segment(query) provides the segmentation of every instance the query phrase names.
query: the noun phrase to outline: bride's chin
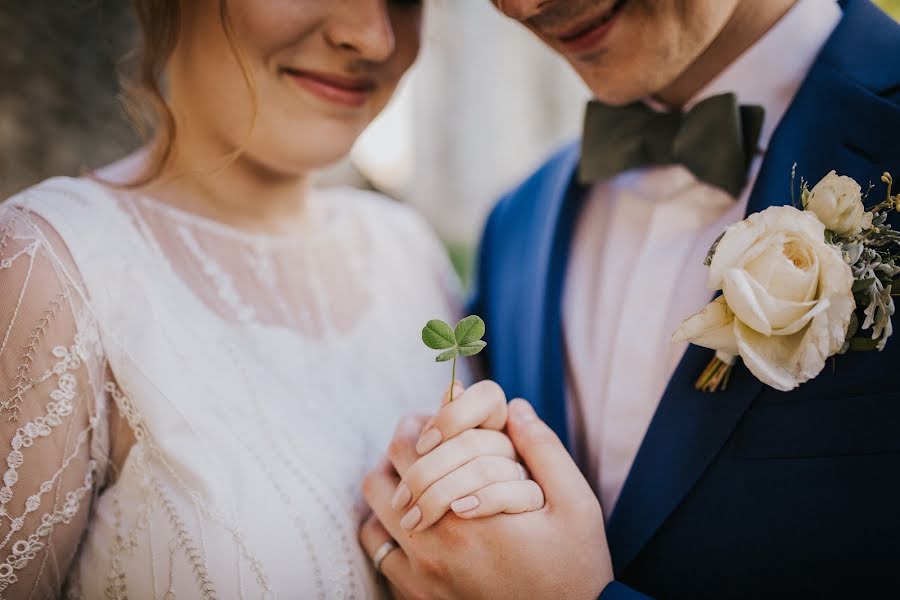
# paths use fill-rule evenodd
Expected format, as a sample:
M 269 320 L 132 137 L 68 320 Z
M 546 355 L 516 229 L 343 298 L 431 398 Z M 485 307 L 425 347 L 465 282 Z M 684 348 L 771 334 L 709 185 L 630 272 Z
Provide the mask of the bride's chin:
M 291 179 L 303 177 L 313 172 L 324 171 L 334 167 L 349 155 L 352 146 L 343 146 L 332 148 L 318 148 L 314 149 L 306 148 L 292 151 L 287 148 L 276 156 L 270 149 L 265 156 L 257 153 L 245 152 L 242 158 L 250 163 L 257 172 L 265 175 L 270 179 Z

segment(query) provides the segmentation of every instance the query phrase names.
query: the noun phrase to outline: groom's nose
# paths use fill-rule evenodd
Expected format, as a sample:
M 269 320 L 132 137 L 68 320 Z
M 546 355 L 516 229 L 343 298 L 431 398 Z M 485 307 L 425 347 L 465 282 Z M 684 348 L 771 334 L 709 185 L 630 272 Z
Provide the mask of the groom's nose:
M 519 21 L 523 21 L 537 15 L 546 5 L 553 4 L 556 0 L 494 0 L 494 4 L 498 7 L 498 9 L 509 17 Z

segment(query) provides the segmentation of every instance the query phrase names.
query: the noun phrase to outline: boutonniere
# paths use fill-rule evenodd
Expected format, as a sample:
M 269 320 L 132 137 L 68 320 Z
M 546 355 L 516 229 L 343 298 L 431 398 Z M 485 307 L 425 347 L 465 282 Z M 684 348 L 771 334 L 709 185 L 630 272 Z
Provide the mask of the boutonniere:
M 895 311 L 891 291 L 900 273 L 900 234 L 886 222 L 889 212 L 900 209 L 900 195 L 891 195 L 892 179 L 887 172 L 881 178 L 887 185 L 886 200 L 866 211 L 860 186 L 855 180 L 832 171 L 811 189 L 801 180 L 800 205 L 771 207 L 727 228 L 709 251 L 705 264 L 709 267 L 708 286 L 722 292 L 714 301 L 682 323 L 674 335 L 675 341 L 685 341 L 717 351 L 715 356 L 696 382 L 697 389 L 710 392 L 725 389 L 733 364 L 739 357 L 758 380 L 778 390 L 789 391 L 820 374 L 828 358 L 852 350 L 882 350 L 892 333 L 891 317 Z

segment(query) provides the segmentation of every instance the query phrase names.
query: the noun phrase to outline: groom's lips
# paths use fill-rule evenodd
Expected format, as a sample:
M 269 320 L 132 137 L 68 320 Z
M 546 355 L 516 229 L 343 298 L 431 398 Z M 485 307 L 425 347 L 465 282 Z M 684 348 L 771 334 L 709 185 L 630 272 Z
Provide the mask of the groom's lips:
M 609 10 L 588 22 L 579 25 L 560 35 L 555 36 L 559 45 L 566 53 L 575 55 L 584 53 L 595 48 L 607 35 L 614 25 L 617 17 L 628 0 L 617 0 Z

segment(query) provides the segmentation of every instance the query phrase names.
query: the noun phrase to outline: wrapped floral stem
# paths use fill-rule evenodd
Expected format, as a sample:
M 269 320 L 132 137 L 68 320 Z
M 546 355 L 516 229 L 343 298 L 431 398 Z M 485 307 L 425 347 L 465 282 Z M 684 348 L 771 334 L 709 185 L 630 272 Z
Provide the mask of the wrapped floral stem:
M 707 392 L 713 392 L 726 389 L 729 381 L 733 366 L 736 360 L 735 356 L 719 351 L 717 351 L 712 359 L 695 384 L 696 389 Z
M 832 171 L 810 190 L 806 183 L 801 183 L 801 207 L 773 206 L 727 228 L 707 256 L 709 288 L 723 292 L 715 300 L 684 322 L 675 333 L 674 339 L 713 349 L 717 353 L 696 382 L 697 389 L 713 392 L 726 388 L 734 361 L 740 358 L 755 377 L 777 390 L 788 391 L 819 375 L 829 357 L 852 350 L 883 349 L 892 333 L 891 319 L 895 309 L 892 292 L 900 275 L 900 234 L 887 223 L 888 215 L 900 207 L 900 195 L 892 195 L 892 178 L 886 172 L 881 179 L 888 186 L 885 200 L 866 211 L 859 183 Z

